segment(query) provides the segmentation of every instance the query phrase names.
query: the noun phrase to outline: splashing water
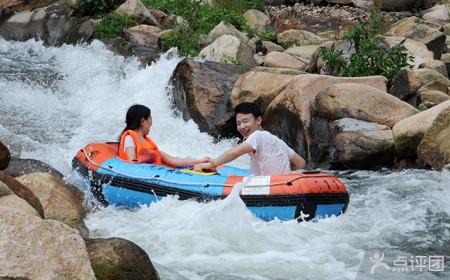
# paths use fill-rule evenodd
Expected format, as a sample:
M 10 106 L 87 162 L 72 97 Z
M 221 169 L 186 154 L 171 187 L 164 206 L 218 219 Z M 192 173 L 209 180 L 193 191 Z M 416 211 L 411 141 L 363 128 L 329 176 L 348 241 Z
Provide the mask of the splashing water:
M 347 212 L 343 215 L 313 222 L 278 221 L 263 222 L 250 213 L 238 195 L 231 195 L 224 200 L 201 203 L 194 201 L 181 201 L 175 196 L 167 197 L 156 203 L 133 210 L 109 206 L 90 213 L 86 221 L 93 237 L 122 237 L 135 242 L 149 254 L 162 279 L 372 279 L 377 276 L 359 272 L 361 264 L 375 251 L 403 256 L 419 256 L 446 255 L 444 271 L 401 272 L 384 275 L 377 269 L 378 277 L 393 279 L 449 279 L 450 225 L 450 175 L 448 171 L 411 170 L 399 172 L 383 170 L 378 172 L 360 171 L 335 172 L 346 185 L 351 196 Z M 172 108 L 169 82 L 171 74 L 181 59 L 173 50 L 165 55 L 156 63 L 144 68 L 134 59 L 126 59 L 108 51 L 102 43 L 96 41 L 89 45 L 53 47 L 44 47 L 41 42 L 30 41 L 22 43 L 4 41 L 0 37 L 0 140 L 8 146 L 14 156 L 41 160 L 61 171 L 69 181 L 77 182 L 78 178 L 71 170 L 70 162 L 79 149 L 92 142 L 116 141 L 124 125 L 125 112 L 131 104 L 141 103 L 152 108 L 153 122 L 150 135 L 162 150 L 176 156 L 214 157 L 237 143 L 234 139 L 217 142 L 205 133 L 201 133 L 193 121 L 186 122 L 175 115 Z M 248 157 L 232 162 L 236 166 L 248 168 Z

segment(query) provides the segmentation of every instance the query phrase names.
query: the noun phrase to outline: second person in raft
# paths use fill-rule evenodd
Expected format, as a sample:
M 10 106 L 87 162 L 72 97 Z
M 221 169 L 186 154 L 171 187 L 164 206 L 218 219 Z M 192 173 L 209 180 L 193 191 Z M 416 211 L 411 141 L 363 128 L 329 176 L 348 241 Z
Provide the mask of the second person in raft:
M 157 145 L 147 136 L 152 125 L 152 121 L 151 110 L 146 106 L 137 104 L 130 107 L 127 112 L 126 117 L 126 126 L 120 137 L 119 146 L 119 157 L 126 160 L 134 161 L 138 163 L 150 163 L 158 165 L 164 165 L 173 167 L 190 166 L 201 163 L 209 162 L 212 158 L 206 157 L 198 160 L 194 159 L 188 159 L 172 156 L 158 149 Z
M 233 148 L 229 149 L 212 161 L 205 163 L 201 163 L 194 166 L 194 171 L 213 170 L 216 166 L 227 163 L 235 159 L 244 154 L 248 153 L 251 159 L 250 168 L 252 174 L 261 176 L 283 174 L 288 174 L 292 170 L 302 169 L 306 167 L 306 163 L 304 159 L 293 150 L 283 141 L 276 136 L 267 131 L 262 128 L 262 116 L 258 106 L 256 104 L 248 102 L 243 102 L 235 107 L 236 121 L 237 129 L 244 138 L 244 142 Z

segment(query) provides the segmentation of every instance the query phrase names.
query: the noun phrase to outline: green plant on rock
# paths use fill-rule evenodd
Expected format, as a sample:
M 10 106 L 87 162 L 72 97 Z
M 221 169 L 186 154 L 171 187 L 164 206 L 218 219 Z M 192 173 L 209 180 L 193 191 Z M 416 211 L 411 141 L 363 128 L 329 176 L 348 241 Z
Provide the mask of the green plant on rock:
M 243 1 L 245 0 L 223 0 L 218 7 L 207 5 L 203 1 L 195 0 L 142 0 L 145 6 L 154 8 L 168 12 L 175 15 L 180 16 L 188 23 L 184 24 L 174 24 L 172 27 L 172 33 L 168 35 L 162 36 L 163 42 L 163 49 L 167 50 L 173 47 L 177 47 L 181 55 L 188 55 L 193 56 L 197 55 L 201 49 L 200 37 L 206 37 L 208 33 L 223 20 L 228 22 L 240 30 L 244 30 L 247 26 L 242 14 L 230 9 L 233 5 L 237 5 L 234 1 L 242 3 L 259 3 L 259 0 Z
M 229 63 L 237 65 L 243 65 L 244 60 L 241 56 L 235 57 L 231 55 L 226 54 L 222 54 L 222 58 L 220 60 L 221 63 Z
M 355 77 L 377 75 L 385 76 L 390 84 L 397 72 L 406 67 L 411 68 L 414 58 L 408 54 L 406 47 L 404 45 L 405 40 L 391 47 L 387 45 L 384 38 L 377 35 L 381 22 L 379 14 L 374 13 L 374 18 L 370 23 L 362 22 L 354 26 L 344 34 L 343 39 L 349 42 L 356 51 L 351 56 L 345 57 L 342 50 L 336 49 L 334 45 L 330 48 L 321 47 L 319 53 L 323 60 L 331 68 L 331 72 L 339 76 L 350 77 Z
M 95 38 L 98 39 L 120 36 L 124 29 L 128 28 L 137 24 L 137 20 L 131 17 L 126 15 L 122 15 L 114 13 L 110 13 L 104 15 L 100 17 L 99 23 L 95 25 Z

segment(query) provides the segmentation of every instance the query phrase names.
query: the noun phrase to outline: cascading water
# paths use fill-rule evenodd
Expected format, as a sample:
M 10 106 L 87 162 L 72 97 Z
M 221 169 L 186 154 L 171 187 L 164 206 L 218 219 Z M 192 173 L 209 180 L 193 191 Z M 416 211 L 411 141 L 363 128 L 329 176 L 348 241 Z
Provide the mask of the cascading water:
M 179 200 L 175 197 L 168 197 L 147 207 L 131 210 L 108 207 L 95 211 L 88 216 L 86 222 L 93 237 L 122 237 L 135 242 L 149 254 L 162 279 L 411 279 L 449 279 L 450 225 L 450 172 L 411 170 L 399 172 L 384 170 L 379 172 L 359 171 L 335 172 L 347 186 L 351 196 L 348 210 L 344 215 L 307 223 L 271 221 L 264 222 L 252 216 L 238 197 L 231 196 L 224 200 L 206 203 Z M 162 150 L 176 156 L 216 156 L 236 143 L 235 139 L 216 142 L 209 136 L 201 132 L 193 121 L 186 122 L 173 114 L 168 83 L 172 72 L 181 59 L 173 52 L 166 54 L 161 60 L 143 69 L 135 59 L 125 59 L 110 52 L 99 42 L 80 46 L 44 47 L 41 42 L 8 42 L 0 38 L 0 140 L 10 148 L 13 156 L 36 159 L 48 163 L 64 174 L 67 180 L 76 183 L 78 179 L 71 170 L 70 162 L 79 149 L 92 142 L 115 141 L 123 128 L 125 112 L 131 104 L 143 103 L 152 109 L 153 123 L 150 134 Z M 232 164 L 247 168 L 247 159 L 243 157 Z M 439 267 L 441 256 L 445 261 L 443 268 Z

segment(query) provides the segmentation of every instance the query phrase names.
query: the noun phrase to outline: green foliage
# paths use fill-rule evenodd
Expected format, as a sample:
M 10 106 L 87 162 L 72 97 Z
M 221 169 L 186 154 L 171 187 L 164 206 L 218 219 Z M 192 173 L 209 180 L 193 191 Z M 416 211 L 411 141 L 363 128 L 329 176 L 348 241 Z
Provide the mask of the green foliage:
M 172 30 L 172 32 L 166 35 L 162 35 L 163 46 L 164 50 L 166 50 L 172 47 L 177 47 L 180 54 L 187 56 L 197 56 L 199 52 L 198 48 L 199 44 L 199 34 L 193 33 L 191 29 L 187 26 L 181 25 L 176 25 Z
M 363 22 L 356 25 L 344 34 L 343 39 L 349 41 L 351 45 L 355 49 L 355 53 L 348 58 L 343 56 L 343 51 L 336 49 L 334 45 L 330 48 L 320 47 L 320 55 L 323 59 L 331 67 L 332 72 L 340 76 L 349 77 L 355 77 L 377 75 L 385 76 L 390 84 L 397 73 L 403 68 L 407 67 L 412 68 L 411 62 L 413 62 L 413 57 L 408 55 L 407 49 L 404 45 L 404 40 L 390 48 L 385 42 L 384 38 L 380 36 L 376 36 L 381 25 L 381 21 L 378 14 L 374 12 L 374 17 L 370 24 Z
M 246 12 L 246 11 L 250 9 L 254 9 L 262 11 L 264 11 L 265 7 L 265 5 L 262 1 L 258 0 L 212 0 L 212 3 L 214 7 L 216 7 L 236 12 L 242 14 Z
M 108 13 L 112 11 L 125 2 L 125 0 L 77 0 L 75 4 L 71 6 L 75 11 L 76 16 L 80 17 L 89 16 L 93 17 Z
M 246 0 L 215 0 L 219 6 L 210 6 L 198 0 L 142 0 L 145 6 L 167 11 L 175 15 L 180 16 L 187 22 L 187 25 L 177 24 L 172 27 L 174 31 L 170 34 L 162 37 L 164 50 L 174 47 L 178 47 L 180 55 L 189 55 L 193 56 L 198 55 L 201 48 L 199 38 L 204 37 L 216 26 L 222 21 L 226 21 L 236 27 L 237 29 L 242 30 L 247 28 L 245 21 L 241 13 L 243 7 L 256 7 L 262 3 L 258 0 L 244 1 Z
M 114 13 L 110 13 L 105 15 L 101 16 L 99 23 L 95 25 L 95 38 L 99 39 L 111 37 L 115 37 L 121 35 L 123 30 L 132 26 L 136 25 L 137 20 L 133 18 L 126 15 L 121 15 Z

